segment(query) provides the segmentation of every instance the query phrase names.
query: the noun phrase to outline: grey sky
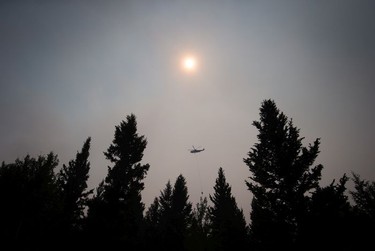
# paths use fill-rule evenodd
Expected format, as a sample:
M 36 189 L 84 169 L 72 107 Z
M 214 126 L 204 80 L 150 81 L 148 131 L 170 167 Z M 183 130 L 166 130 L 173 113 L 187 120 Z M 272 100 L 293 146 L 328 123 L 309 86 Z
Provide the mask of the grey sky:
M 180 173 L 186 177 L 192 202 L 198 202 L 201 189 L 206 196 L 211 193 L 219 166 L 223 167 L 236 199 L 248 217 L 251 195 L 243 182 L 250 174 L 242 160 L 256 141 L 257 130 L 251 125 L 253 120 L 258 120 L 261 101 L 268 98 L 274 99 L 279 107 L 301 130 L 305 146 L 320 136 L 322 143 L 318 162 L 324 165 L 322 184 L 327 184 L 345 173 L 356 172 L 366 179 L 375 179 L 374 157 L 375 87 L 375 1 L 342 0 L 330 1 L 181 1 L 174 0 L 154 1 L 1 1 L 0 9 L 0 159 L 9 162 L 28 153 L 32 155 L 44 154 L 51 150 L 58 154 L 61 164 L 71 160 L 88 136 L 92 137 L 90 186 L 95 187 L 106 175 L 108 164 L 103 154 L 113 139 L 114 129 L 126 115 L 133 113 L 137 116 L 139 132 L 147 137 L 149 143 L 143 161 L 150 163 L 151 167 L 146 179 L 143 197 L 146 206 L 158 195 L 169 179 L 173 182 Z M 200 64 L 198 73 L 193 76 L 185 75 L 179 68 L 180 56 L 190 51 L 198 56 Z M 193 145 L 205 147 L 207 151 L 194 156 L 187 151 Z

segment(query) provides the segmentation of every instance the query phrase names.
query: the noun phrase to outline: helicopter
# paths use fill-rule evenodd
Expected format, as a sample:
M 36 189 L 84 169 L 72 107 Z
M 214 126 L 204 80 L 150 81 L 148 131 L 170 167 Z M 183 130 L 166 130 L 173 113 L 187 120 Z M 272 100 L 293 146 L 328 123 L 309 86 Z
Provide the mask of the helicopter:
M 197 149 L 193 146 L 191 147 L 194 149 L 189 149 L 190 151 L 190 153 L 197 153 L 201 152 L 205 150 L 205 148 L 201 149 Z

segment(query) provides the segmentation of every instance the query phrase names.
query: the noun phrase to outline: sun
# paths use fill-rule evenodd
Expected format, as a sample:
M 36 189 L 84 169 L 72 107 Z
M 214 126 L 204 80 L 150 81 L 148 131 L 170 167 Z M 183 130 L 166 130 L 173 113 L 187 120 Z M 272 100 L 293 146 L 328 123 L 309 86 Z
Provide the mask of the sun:
M 191 73 L 195 71 L 196 71 L 197 67 L 197 59 L 193 56 L 184 56 L 182 60 L 182 69 L 186 72 Z

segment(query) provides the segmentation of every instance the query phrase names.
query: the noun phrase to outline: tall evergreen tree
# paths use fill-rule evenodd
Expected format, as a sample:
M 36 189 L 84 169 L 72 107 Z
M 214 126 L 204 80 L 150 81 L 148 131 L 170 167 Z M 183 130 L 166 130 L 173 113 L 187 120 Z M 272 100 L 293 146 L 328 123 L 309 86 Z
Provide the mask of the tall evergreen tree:
M 174 226 L 172 234 L 173 250 L 185 250 L 185 243 L 187 235 L 187 231 L 190 226 L 191 217 L 192 205 L 189 201 L 188 188 L 187 190 L 186 182 L 185 178 L 181 175 L 179 175 L 176 180 L 173 191 L 172 196 L 172 204 L 171 213 L 172 221 L 174 222 Z
M 302 147 L 302 139 L 299 135 L 299 129 L 293 126 L 292 120 L 289 120 L 276 106 L 274 100 L 264 100 L 260 109 L 260 121 L 254 121 L 253 125 L 258 129 L 259 133 L 257 136 L 259 142 L 249 151 L 248 156 L 244 161 L 248 167 L 252 174 L 250 182 L 246 181 L 248 188 L 253 194 L 251 217 L 251 235 L 255 243 L 259 250 L 271 250 L 275 248 L 288 249 L 294 245 L 295 239 L 299 226 L 299 222 L 306 208 L 308 200 L 308 193 L 313 191 L 318 187 L 321 176 L 322 165 L 312 166 L 319 152 L 320 139 L 316 139 L 313 144 L 308 147 Z
M 160 205 L 160 207 L 159 205 L 160 211 L 159 216 L 161 221 L 162 221 L 166 220 L 163 218 L 166 217 L 170 216 L 172 208 L 172 197 L 173 189 L 171 185 L 170 181 L 168 181 L 164 190 L 162 191 L 158 201 L 159 201 Z
M 171 246 L 170 241 L 170 237 L 173 230 L 173 221 L 171 217 L 172 213 L 172 197 L 173 189 L 171 184 L 169 180 L 164 189 L 161 193 L 159 197 L 159 224 L 157 233 L 160 237 L 158 244 L 157 242 L 157 247 L 161 250 L 166 250 Z
M 108 173 L 104 181 L 100 184 L 94 197 L 89 206 L 89 228 L 93 231 L 98 233 L 105 238 L 122 242 L 128 249 L 132 250 L 139 249 L 141 244 L 141 236 L 142 232 L 144 204 L 142 202 L 141 192 L 144 188 L 143 180 L 149 169 L 149 164 L 140 164 L 147 144 L 147 139 L 143 136 L 139 136 L 137 132 L 137 124 L 135 115 L 131 114 L 126 117 L 126 121 L 122 121 L 119 126 L 116 126 L 114 138 L 112 143 L 104 154 L 109 161 L 114 165 L 108 168 Z
M 211 234 L 214 244 L 214 250 L 226 251 L 233 250 L 239 250 L 247 246 L 247 231 L 246 222 L 242 211 L 238 207 L 235 199 L 231 192 L 231 187 L 226 181 L 223 169 L 220 166 L 214 189 L 214 193 L 212 197 L 210 194 L 210 199 L 214 205 L 209 210 L 211 226 Z
M 155 246 L 162 250 L 186 250 L 186 240 L 191 220 L 192 205 L 188 200 L 189 197 L 185 179 L 182 175 L 179 175 L 175 183 L 173 189 L 169 180 L 161 194 L 158 199 L 156 198 L 146 214 L 148 221 L 158 222 L 158 226 L 155 235 L 160 236 L 159 241 L 156 241 Z M 156 221 L 155 216 L 159 218 Z M 155 212 L 157 208 L 159 212 Z
M 81 152 L 77 152 L 75 159 L 69 162 L 68 167 L 64 164 L 58 175 L 58 182 L 63 203 L 63 222 L 65 227 L 64 230 L 71 235 L 73 235 L 82 230 L 82 220 L 84 216 L 84 210 L 87 204 L 88 197 L 92 192 L 92 190 L 87 191 L 87 181 L 89 177 L 90 163 L 88 160 L 90 147 L 91 138 L 89 137 L 85 142 L 82 148 Z

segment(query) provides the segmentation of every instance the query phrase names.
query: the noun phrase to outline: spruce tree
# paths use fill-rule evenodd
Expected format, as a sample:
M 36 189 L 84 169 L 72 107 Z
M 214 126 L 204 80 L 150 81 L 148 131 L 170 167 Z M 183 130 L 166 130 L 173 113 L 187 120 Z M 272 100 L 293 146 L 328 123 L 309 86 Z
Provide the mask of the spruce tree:
M 186 182 L 185 178 L 181 175 L 179 175 L 176 180 L 173 190 L 172 197 L 172 201 L 171 216 L 174 223 L 174 230 L 172 234 L 173 250 L 185 250 L 185 243 L 187 235 L 188 228 L 190 227 L 191 217 L 192 205 L 189 201 L 188 188 L 187 190 Z
M 63 225 L 65 226 L 64 231 L 71 235 L 75 235 L 82 230 L 82 222 L 84 215 L 84 210 L 87 204 L 88 197 L 92 192 L 92 190 L 87 190 L 87 181 L 89 177 L 90 163 L 88 160 L 90 147 L 91 138 L 89 137 L 84 143 L 81 152 L 77 152 L 75 159 L 69 162 L 68 167 L 64 164 L 58 175 L 58 182 L 62 199 L 63 207 Z
M 173 190 L 170 181 L 168 181 L 164 190 L 162 191 L 158 201 L 159 201 L 160 205 L 159 207 L 160 212 L 159 217 L 160 217 L 160 221 L 165 221 L 164 217 L 165 218 L 166 218 L 171 215 L 172 201 L 172 194 Z
M 168 239 L 171 226 L 173 223 L 170 218 L 171 213 L 172 199 L 172 194 L 173 190 L 170 181 L 168 181 L 163 191 L 160 192 L 160 196 L 155 198 L 153 203 L 150 206 L 146 214 L 146 221 L 149 231 L 147 236 L 149 241 L 151 241 L 154 243 L 148 243 L 149 249 L 161 250 L 165 249 L 165 245 L 170 241 Z
M 275 248 L 288 249 L 294 245 L 295 239 L 300 223 L 301 218 L 307 206 L 309 192 L 311 192 L 318 187 L 321 176 L 322 165 L 312 166 L 319 152 L 320 138 L 316 139 L 313 144 L 306 147 L 302 146 L 302 139 L 299 135 L 299 131 L 287 117 L 287 116 L 280 112 L 273 100 L 264 100 L 260 109 L 260 120 L 252 122 L 259 132 L 257 136 L 259 142 L 249 151 L 248 156 L 244 161 L 252 174 L 251 181 L 246 181 L 248 188 L 253 194 L 251 217 L 251 235 L 255 245 L 260 250 L 271 250 Z
M 186 240 L 191 220 L 192 205 L 188 200 L 189 197 L 185 179 L 182 175 L 179 175 L 175 183 L 173 189 L 169 180 L 159 198 L 159 222 L 158 233 L 160 236 L 159 248 L 162 250 L 186 250 Z M 151 206 L 149 211 L 151 211 Z
M 109 239 L 124 244 L 128 249 L 133 250 L 139 249 L 142 242 L 143 217 L 144 205 L 142 201 L 141 193 L 144 188 L 143 180 L 149 169 L 149 164 L 140 164 L 147 144 L 146 137 L 138 135 L 137 128 L 136 116 L 132 114 L 126 117 L 126 121 L 122 121 L 119 126 L 115 126 L 115 135 L 112 143 L 104 154 L 113 165 L 108 168 L 108 173 L 104 181 L 100 184 L 94 197 L 89 206 L 88 225 L 89 230 L 98 235 L 103 239 Z
M 214 194 L 209 196 L 213 204 L 213 206 L 209 208 L 209 212 L 211 225 L 211 235 L 215 251 L 216 250 L 228 251 L 231 250 L 239 250 L 247 246 L 247 231 L 246 222 L 242 211 L 238 207 L 235 199 L 231 192 L 231 187 L 226 181 L 223 169 L 220 166 L 214 189 Z

